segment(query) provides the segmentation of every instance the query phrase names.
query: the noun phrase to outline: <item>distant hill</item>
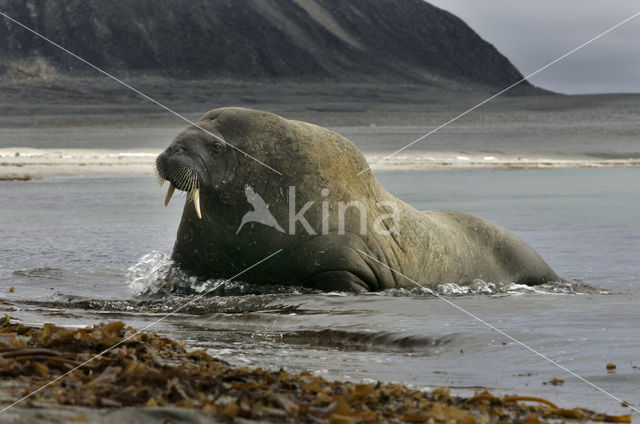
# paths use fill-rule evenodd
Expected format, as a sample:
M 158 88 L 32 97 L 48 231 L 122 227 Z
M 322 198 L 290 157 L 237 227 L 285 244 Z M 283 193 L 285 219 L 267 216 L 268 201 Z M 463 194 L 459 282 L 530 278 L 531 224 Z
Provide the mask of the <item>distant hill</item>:
M 482 39 L 458 17 L 420 0 L 58 0 L 0 0 L 1 10 L 98 66 L 116 73 L 145 73 L 172 77 L 207 78 L 272 78 L 354 81 L 363 79 L 428 83 L 451 80 L 474 84 L 503 87 L 523 77 L 518 70 L 490 44 Z M 52 73 L 93 73 L 88 67 L 0 16 L 0 73 L 25 76 Z

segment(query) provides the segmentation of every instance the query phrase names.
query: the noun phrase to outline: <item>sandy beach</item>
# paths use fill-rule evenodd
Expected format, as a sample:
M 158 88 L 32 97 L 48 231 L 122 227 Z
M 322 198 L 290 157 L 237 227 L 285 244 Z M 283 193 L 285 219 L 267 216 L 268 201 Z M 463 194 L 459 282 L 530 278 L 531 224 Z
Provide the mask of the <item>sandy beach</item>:
M 8 180 L 15 179 L 37 179 L 55 176 L 90 175 L 121 174 L 150 174 L 154 172 L 154 160 L 160 150 L 144 150 L 134 149 L 126 151 L 87 149 L 45 149 L 23 148 L 5 148 L 0 150 L 0 179 Z
M 0 148 L 0 180 L 20 180 L 45 178 L 55 176 L 139 174 L 153 174 L 155 157 L 160 153 L 161 149 L 140 149 L 120 150 L 98 149 L 41 149 L 23 148 Z M 381 171 L 406 170 L 472 169 L 512 169 L 640 167 L 640 158 L 605 158 L 586 155 L 546 154 L 465 153 L 457 152 L 413 151 L 408 153 L 402 152 L 396 155 L 389 157 L 393 152 L 368 152 L 364 154 L 372 169 Z

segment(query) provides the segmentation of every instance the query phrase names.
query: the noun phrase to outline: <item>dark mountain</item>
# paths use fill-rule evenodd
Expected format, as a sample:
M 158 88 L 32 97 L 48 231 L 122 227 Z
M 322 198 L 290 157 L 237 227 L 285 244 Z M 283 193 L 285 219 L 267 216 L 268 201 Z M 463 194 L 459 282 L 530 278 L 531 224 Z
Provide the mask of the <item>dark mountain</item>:
M 273 78 L 358 81 L 362 79 L 434 83 L 443 79 L 503 87 L 523 77 L 514 66 L 490 44 L 483 40 L 460 19 L 421 0 L 59 0 L 0 0 L 0 10 L 105 70 L 118 73 L 144 73 L 174 77 L 207 78 Z M 87 73 L 90 68 L 41 40 L 0 15 L 0 72 L 38 72 L 47 70 L 66 73 Z

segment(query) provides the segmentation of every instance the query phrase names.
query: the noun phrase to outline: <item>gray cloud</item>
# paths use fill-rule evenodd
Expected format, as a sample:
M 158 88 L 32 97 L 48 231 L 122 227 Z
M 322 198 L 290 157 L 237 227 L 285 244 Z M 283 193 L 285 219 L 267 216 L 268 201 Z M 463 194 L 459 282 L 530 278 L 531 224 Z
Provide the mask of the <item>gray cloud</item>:
M 624 0 L 429 0 L 429 2 L 460 17 L 486 40 L 495 45 L 499 51 L 506 55 L 523 74 L 527 75 L 625 19 L 640 11 L 640 2 Z M 532 78 L 531 83 L 555 91 L 568 93 L 640 92 L 640 15 L 634 19 Z

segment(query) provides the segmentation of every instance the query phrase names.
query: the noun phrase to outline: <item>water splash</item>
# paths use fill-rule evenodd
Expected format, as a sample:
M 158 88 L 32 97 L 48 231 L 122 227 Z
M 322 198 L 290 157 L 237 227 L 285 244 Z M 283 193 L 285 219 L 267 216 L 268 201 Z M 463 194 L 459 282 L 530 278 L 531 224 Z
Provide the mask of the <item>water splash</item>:
M 585 294 L 598 290 L 580 281 L 567 281 L 546 283 L 538 285 L 529 285 L 510 282 L 504 282 L 496 283 L 486 282 L 480 279 L 476 279 L 470 285 L 460 285 L 453 283 L 439 285 L 436 290 L 439 295 L 466 295 L 515 296 L 529 294 L 552 295 Z
M 138 262 L 127 270 L 125 276 L 133 293 L 137 296 L 148 295 L 161 295 L 179 292 L 202 293 L 210 286 L 207 281 L 201 282 L 195 276 L 190 276 L 181 270 L 169 256 L 162 252 L 158 251 L 153 251 L 140 258 Z
M 269 285 L 255 284 L 239 281 L 224 281 L 220 279 L 202 280 L 183 271 L 177 265 L 167 254 L 159 251 L 153 251 L 140 258 L 138 262 L 127 270 L 126 277 L 132 292 L 137 296 L 161 297 L 167 295 L 192 295 L 207 292 L 207 296 L 232 296 L 278 294 L 286 294 L 291 295 L 321 293 L 328 295 L 341 295 L 345 293 L 327 293 L 299 286 L 285 285 Z M 440 284 L 434 290 L 438 295 L 451 296 L 485 295 L 492 296 L 515 296 L 529 294 L 556 295 L 579 294 L 593 294 L 600 290 L 577 280 L 549 283 L 533 286 L 508 282 L 494 283 L 475 278 L 469 285 L 453 283 Z M 430 289 L 414 287 L 391 289 L 372 294 L 398 297 L 433 296 Z
M 153 251 L 140 258 L 138 262 L 127 270 L 126 277 L 131 291 L 137 296 L 150 296 L 155 297 L 169 295 L 189 295 L 205 293 L 209 296 L 219 296 L 223 297 L 232 296 L 274 294 L 302 294 L 319 293 L 319 291 L 298 286 L 286 285 L 269 285 L 255 284 L 238 281 L 227 281 L 220 279 L 212 279 L 204 280 L 183 271 L 178 266 L 168 255 L 159 251 Z
M 433 296 L 433 292 L 439 295 L 446 296 L 459 296 L 482 295 L 499 297 L 504 296 L 516 296 L 528 294 L 547 295 L 562 295 L 591 294 L 600 292 L 600 289 L 588 285 L 579 280 L 548 283 L 533 286 L 509 282 L 494 283 L 492 282 L 486 282 L 480 279 L 475 279 L 469 285 L 453 283 L 447 283 L 438 285 L 433 291 L 429 289 L 416 287 L 411 288 L 389 289 L 378 293 L 381 295 L 398 297 L 411 296 Z

